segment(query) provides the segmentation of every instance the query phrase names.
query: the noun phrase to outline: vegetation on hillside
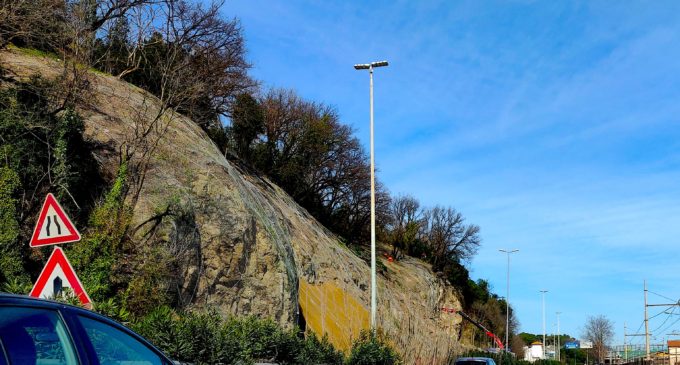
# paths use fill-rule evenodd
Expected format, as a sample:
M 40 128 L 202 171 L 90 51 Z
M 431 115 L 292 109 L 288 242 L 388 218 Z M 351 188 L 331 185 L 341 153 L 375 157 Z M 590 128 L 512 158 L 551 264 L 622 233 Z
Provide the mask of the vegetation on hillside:
M 41 250 L 31 251 L 26 243 L 30 237 L 36 216 L 46 193 L 51 192 L 71 211 L 80 212 L 72 217 L 78 222 L 84 222 L 92 203 L 102 186 L 91 152 L 90 144 L 82 138 L 83 121 L 73 110 L 71 105 L 64 105 L 54 102 L 59 83 L 36 78 L 28 82 L 0 90 L 0 160 L 3 164 L 0 168 L 0 219 L 0 249 L 2 256 L 0 263 L 0 283 L 10 282 L 14 285 L 29 285 L 31 277 L 42 265 L 44 254 Z
M 70 212 L 78 212 L 73 218 L 84 233 L 85 245 L 74 245 L 68 253 L 95 301 L 104 304 L 107 312 L 121 319 L 139 320 L 164 304 L 180 310 L 192 302 L 178 290 L 183 246 L 172 242 L 155 249 L 136 244 L 130 218 L 144 183 L 150 159 L 168 124 L 165 112 L 172 109 L 191 117 L 229 158 L 236 159 L 276 182 L 322 223 L 341 236 L 348 245 L 361 246 L 369 240 L 370 192 L 368 157 L 350 127 L 341 121 L 338 113 L 332 106 L 304 99 L 289 89 L 261 90 L 248 73 L 243 33 L 238 19 L 226 19 L 220 15 L 220 3 L 205 4 L 180 0 L 113 0 L 109 1 L 25 0 L 0 0 L 0 49 L 13 45 L 51 55 L 64 63 L 62 74 L 55 80 L 37 79 L 0 88 L 0 269 L 0 285 L 13 290 L 30 285 L 45 261 L 47 250 L 31 250 L 25 245 L 33 227 L 32 222 L 46 192 L 53 192 Z M 501 337 L 505 332 L 505 304 L 484 280 L 472 281 L 465 265 L 474 257 L 480 244 L 479 227 L 466 222 L 463 215 L 450 206 L 423 207 L 417 199 L 408 195 L 391 197 L 387 188 L 377 181 L 377 215 L 379 239 L 392 247 L 392 256 L 398 260 L 407 255 L 428 261 L 433 269 L 462 291 L 467 311 Z M 99 147 L 83 138 L 83 122 L 74 107 L 87 102 L 90 70 L 108 73 L 152 93 L 161 107 L 156 115 L 136 115 L 134 133 L 120 145 L 118 173 L 106 185 L 92 153 Z M 169 219 L 190 227 L 196 224 L 182 206 L 173 202 L 161 208 L 157 219 Z M 380 339 L 368 335 L 362 348 L 371 353 Z M 511 333 L 518 326 L 512 310 Z
M 543 339 L 542 334 L 533 334 L 524 332 L 518 333 L 518 335 L 526 346 L 530 346 L 532 343 L 537 341 L 542 343 Z M 567 342 L 573 339 L 573 337 L 567 334 L 563 334 L 556 336 L 553 334 L 546 334 L 546 340 L 547 344 L 551 344 L 554 342 L 560 341 L 558 342 L 563 345 Z

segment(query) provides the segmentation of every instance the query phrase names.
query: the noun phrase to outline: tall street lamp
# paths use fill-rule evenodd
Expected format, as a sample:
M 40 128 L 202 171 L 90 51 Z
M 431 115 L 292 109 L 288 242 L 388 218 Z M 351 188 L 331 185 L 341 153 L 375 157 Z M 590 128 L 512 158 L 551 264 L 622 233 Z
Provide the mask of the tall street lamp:
M 499 251 L 507 254 L 507 277 L 506 300 L 506 322 L 505 345 L 505 349 L 508 350 L 509 336 L 509 301 L 510 279 L 510 255 L 519 251 L 518 249 L 499 249 Z
M 378 61 L 365 64 L 358 64 L 354 65 L 355 70 L 361 70 L 368 69 L 370 77 L 370 150 L 371 196 L 370 216 L 371 230 L 371 329 L 376 330 L 377 290 L 376 265 L 375 227 L 375 178 L 374 174 L 375 170 L 374 155 L 374 128 L 373 95 L 373 68 L 388 66 L 388 61 Z
M 556 312 L 557 318 L 557 347 L 556 349 L 557 361 L 560 361 L 561 359 L 561 352 L 560 335 L 561 337 L 560 328 L 560 321 L 559 317 L 562 312 Z
M 549 291 L 544 289 L 539 291 L 542 293 L 542 307 L 543 327 L 543 347 L 542 345 L 543 353 L 543 359 L 545 359 L 546 335 L 545 314 L 545 294 Z

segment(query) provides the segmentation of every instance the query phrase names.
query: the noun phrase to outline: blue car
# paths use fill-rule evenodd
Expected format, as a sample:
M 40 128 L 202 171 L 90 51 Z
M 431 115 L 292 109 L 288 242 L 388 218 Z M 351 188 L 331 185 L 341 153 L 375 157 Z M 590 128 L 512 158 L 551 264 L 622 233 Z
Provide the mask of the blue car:
M 172 361 L 145 339 L 119 323 L 90 311 L 61 303 L 23 296 L 0 293 L 0 365 L 141 365 L 173 365 Z

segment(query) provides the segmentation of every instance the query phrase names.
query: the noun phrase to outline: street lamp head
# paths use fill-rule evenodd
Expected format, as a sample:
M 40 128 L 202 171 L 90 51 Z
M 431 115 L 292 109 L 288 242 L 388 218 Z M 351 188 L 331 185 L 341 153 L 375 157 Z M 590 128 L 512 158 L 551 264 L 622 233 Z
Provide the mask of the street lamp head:
M 388 62 L 386 61 L 375 61 L 377 62 L 372 62 L 369 64 L 355 64 L 354 67 L 356 70 L 360 70 L 374 68 L 388 66 Z

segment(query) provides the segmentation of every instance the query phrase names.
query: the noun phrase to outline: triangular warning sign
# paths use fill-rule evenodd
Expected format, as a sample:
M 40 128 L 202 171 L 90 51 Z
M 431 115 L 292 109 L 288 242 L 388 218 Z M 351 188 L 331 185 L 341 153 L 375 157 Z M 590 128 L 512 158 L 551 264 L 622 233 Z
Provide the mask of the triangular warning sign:
M 47 196 L 43 205 L 30 242 L 31 247 L 66 243 L 79 241 L 81 237 L 79 233 L 52 194 L 50 192 Z
M 87 306 L 91 304 L 91 300 L 85 290 L 63 251 L 60 247 L 55 247 L 53 251 L 29 295 L 33 297 L 49 299 L 56 297 L 62 292 L 63 288 L 70 288 L 83 305 Z

